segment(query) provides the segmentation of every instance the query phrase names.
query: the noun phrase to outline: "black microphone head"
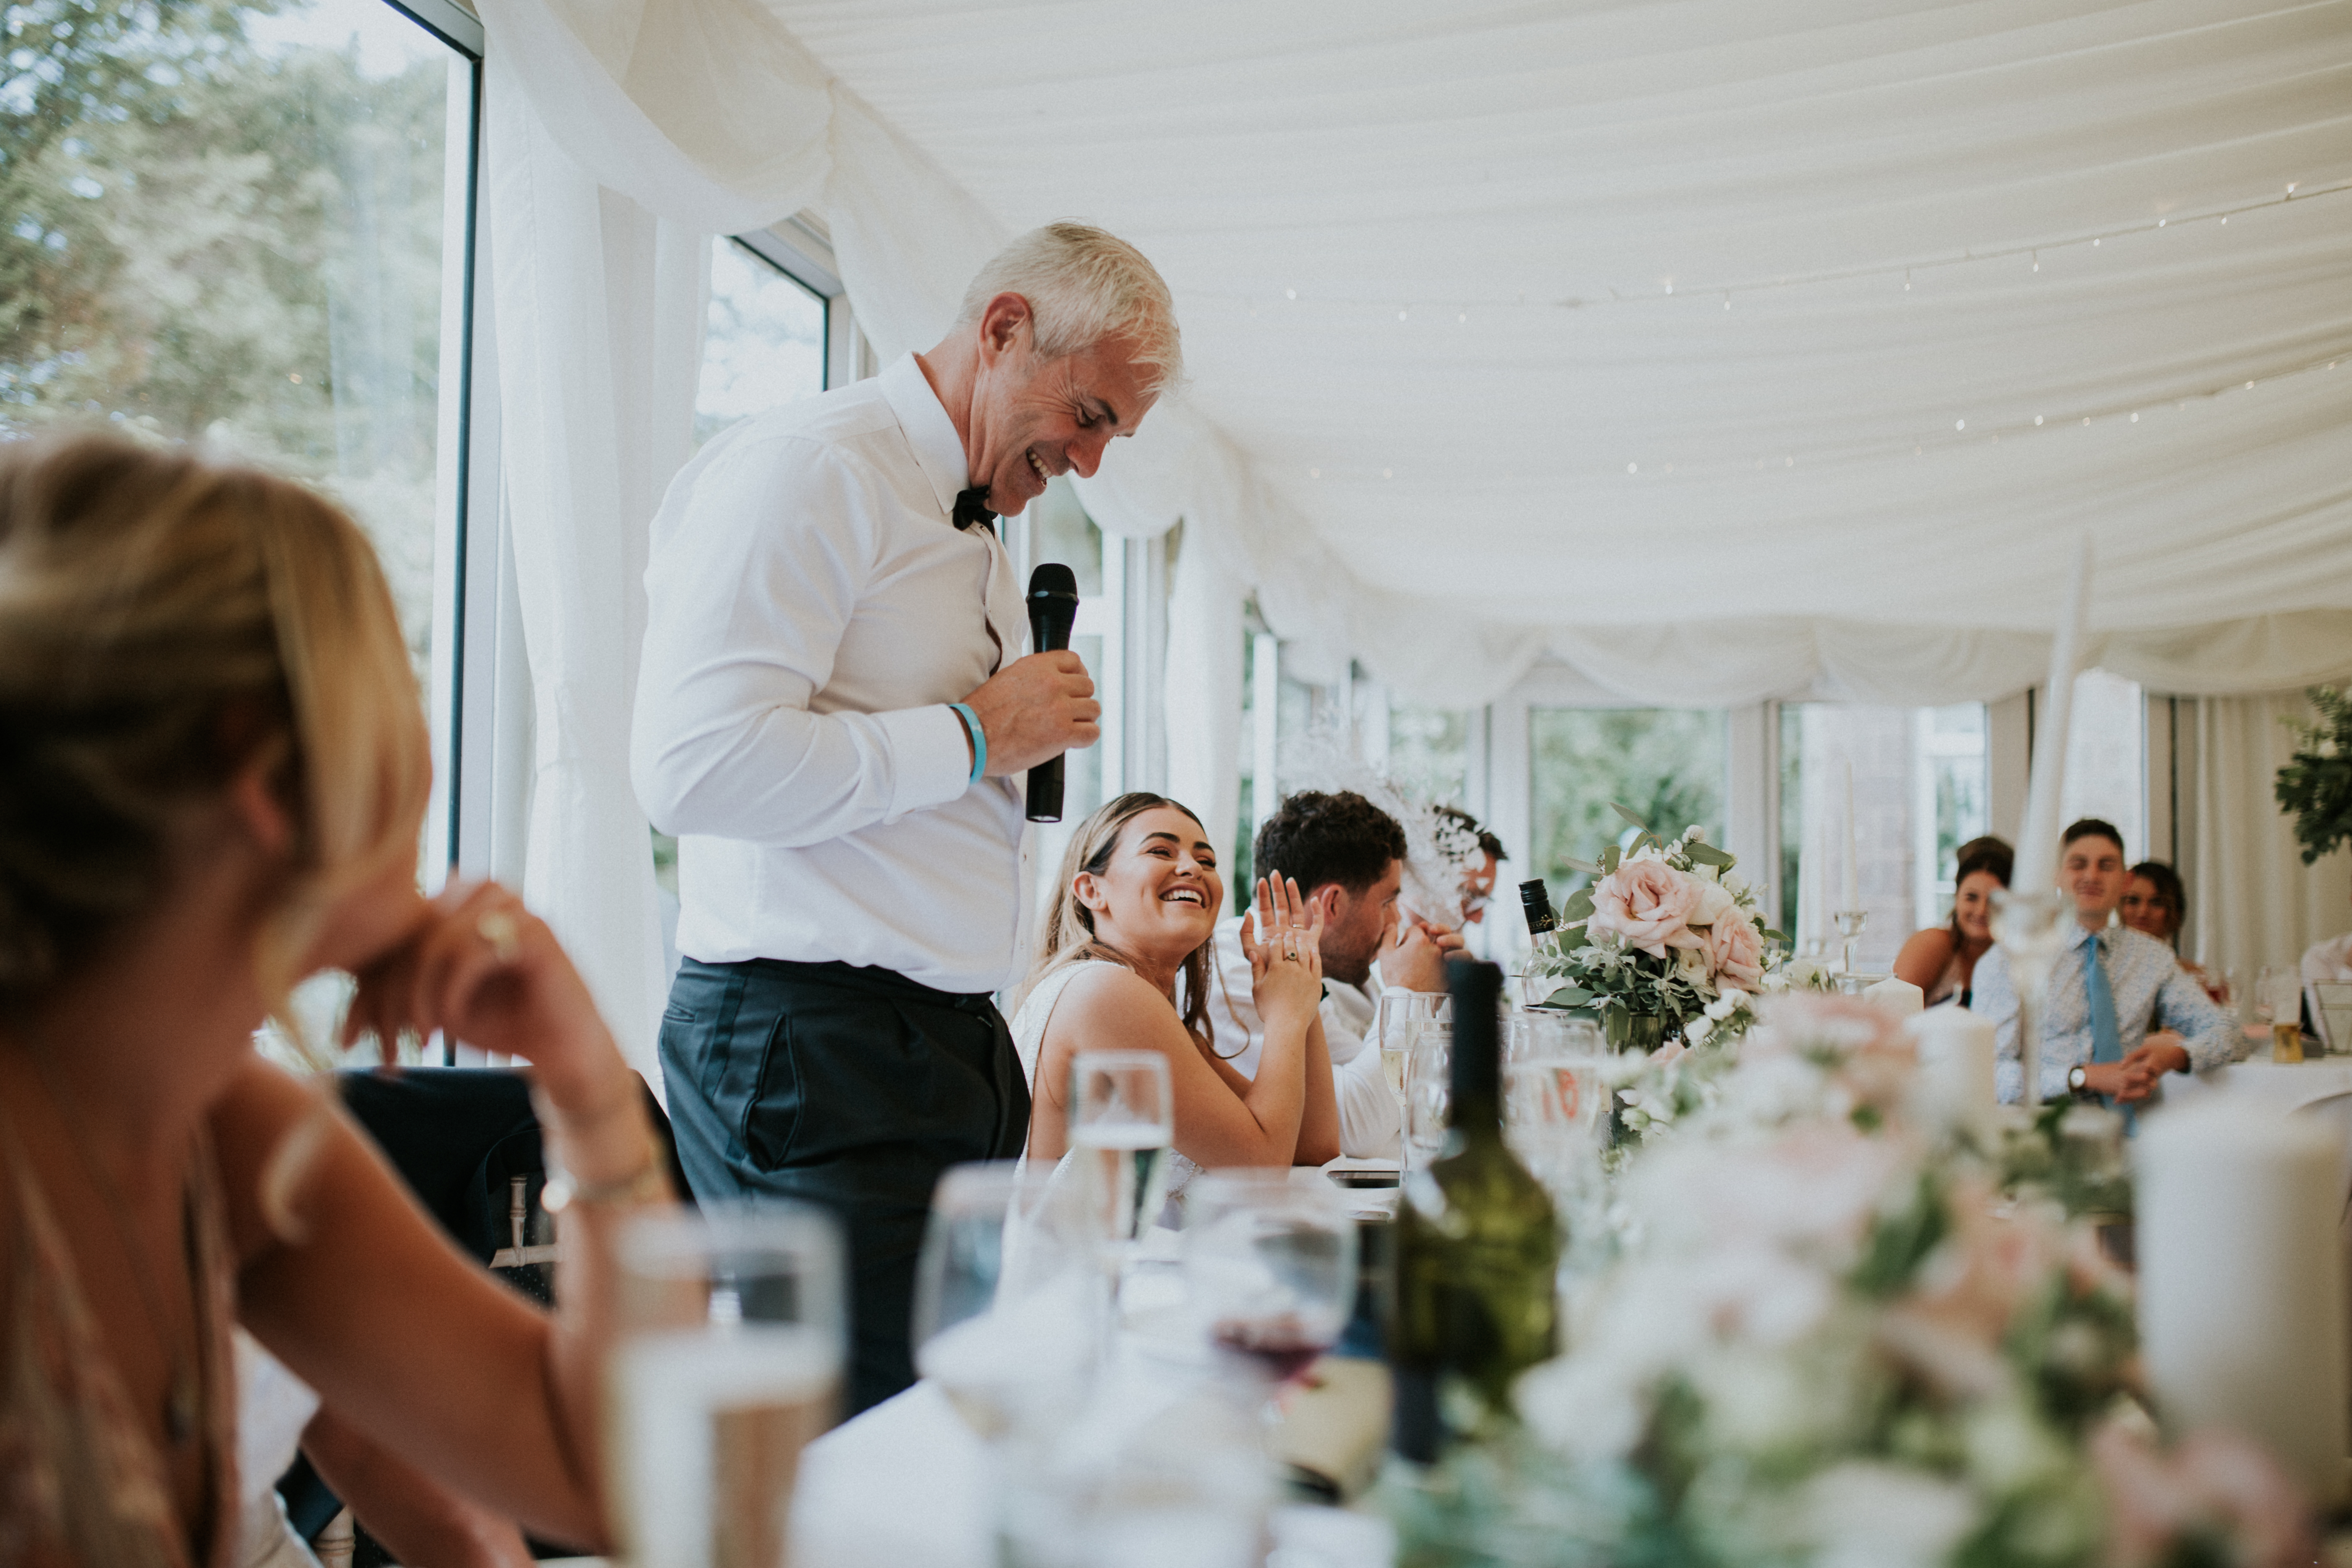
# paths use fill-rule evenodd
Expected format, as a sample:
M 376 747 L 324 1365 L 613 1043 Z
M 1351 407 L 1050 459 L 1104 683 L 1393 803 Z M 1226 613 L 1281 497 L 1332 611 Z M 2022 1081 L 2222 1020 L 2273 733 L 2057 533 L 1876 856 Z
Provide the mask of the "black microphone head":
M 1034 568 L 1028 591 L 1029 599 L 1066 597 L 1074 601 L 1077 598 L 1076 576 L 1070 565 L 1056 562 L 1044 562 Z

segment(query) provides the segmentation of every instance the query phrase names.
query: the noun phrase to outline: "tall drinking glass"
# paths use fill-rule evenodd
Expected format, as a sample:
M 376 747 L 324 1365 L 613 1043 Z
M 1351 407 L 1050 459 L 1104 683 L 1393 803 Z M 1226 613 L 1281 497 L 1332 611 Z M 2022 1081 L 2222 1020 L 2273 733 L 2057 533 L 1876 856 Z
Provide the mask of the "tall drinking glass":
M 1452 1034 L 1450 1025 L 1432 1024 L 1420 1029 L 1407 1064 L 1404 1117 L 1405 1165 L 1413 1170 L 1424 1170 L 1442 1152 L 1450 1121 Z
M 1401 1106 L 1404 1103 L 1406 1070 L 1411 1053 L 1423 1027 L 1448 1017 L 1452 998 L 1442 994 L 1399 991 L 1383 994 L 1377 1004 L 1375 1032 L 1383 1074 Z
M 982 1439 L 991 1467 L 988 1491 L 994 1504 L 998 1568 L 1046 1568 L 1062 1561 L 1076 1502 L 1052 1459 L 1053 1445 L 1079 1419 L 1099 1363 L 1103 1281 L 1090 1241 L 1072 1225 L 1072 1184 L 1055 1181 L 1048 1168 L 1011 1161 L 957 1165 L 945 1173 L 937 1187 L 919 1262 L 912 1323 L 918 1371 L 943 1392 L 966 1425 Z
M 1188 1192 L 1183 1267 L 1187 1291 L 1213 1344 L 1224 1355 L 1247 1365 L 1276 1393 L 1337 1343 L 1354 1305 L 1357 1283 L 1357 1224 L 1339 1192 L 1325 1180 L 1295 1180 L 1287 1170 L 1225 1170 L 1204 1173 Z
M 804 1205 L 773 1201 L 759 1208 L 649 1215 L 632 1220 L 618 1237 L 618 1339 L 608 1379 L 606 1462 L 618 1522 L 630 1561 L 641 1568 L 782 1568 L 799 1454 L 836 1416 L 845 1352 L 841 1244 L 831 1216 Z
M 975 1434 L 991 1440 L 1033 1420 L 1076 1407 L 1091 1371 L 1099 1278 L 1089 1249 L 1070 1224 L 1068 1186 L 1051 1182 L 1048 1170 L 1016 1160 L 956 1165 L 944 1174 L 936 1188 L 918 1268 L 912 1326 L 918 1372 L 939 1386 Z
M 1157 1051 L 1081 1051 L 1074 1057 L 1070 1142 L 1086 1227 L 1094 1239 L 1112 1282 L 1113 1305 L 1116 1310 L 1118 1277 L 1165 1205 L 1173 1129 L 1172 1091 L 1167 1059 Z

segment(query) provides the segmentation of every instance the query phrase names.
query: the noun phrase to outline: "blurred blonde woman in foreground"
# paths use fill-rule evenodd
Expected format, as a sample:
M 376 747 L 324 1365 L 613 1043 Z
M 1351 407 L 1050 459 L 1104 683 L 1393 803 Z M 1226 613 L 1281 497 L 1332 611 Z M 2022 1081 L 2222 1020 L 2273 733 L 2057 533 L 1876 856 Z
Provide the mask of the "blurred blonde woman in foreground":
M 608 1538 L 593 1464 L 612 1228 L 626 1205 L 668 1197 L 634 1078 L 549 930 L 498 886 L 461 886 L 427 903 L 413 872 L 431 768 L 420 703 L 388 592 L 371 548 L 351 519 L 299 487 L 254 472 L 89 437 L 0 447 L 0 1563 L 135 1567 L 226 1562 L 237 1534 L 233 1320 L 320 1394 L 354 1442 L 545 1536 L 595 1548 Z M 441 1030 L 533 1062 L 544 1127 L 580 1197 L 564 1215 L 560 1310 L 543 1315 L 456 1252 L 321 1091 L 260 1061 L 251 1037 L 302 976 L 327 968 L 357 973 L 354 1028 Z
M 1199 1167 L 1320 1164 L 1339 1154 L 1333 1079 L 1321 1024 L 1320 913 L 1291 885 L 1259 884 L 1254 918 L 1243 926 L 1256 1005 L 1267 1031 L 1256 1077 L 1249 1079 L 1217 1057 L 1207 1018 L 1206 997 L 1212 939 L 1224 901 L 1215 851 L 1197 817 L 1174 801 L 1141 792 L 1120 795 L 1092 815 L 1073 837 L 1045 916 L 1046 952 L 1010 1027 L 1034 1083 L 1029 1156 L 1057 1161 L 1067 1149 L 1072 1058 L 1081 1049 L 1155 1049 L 1169 1059 L 1174 1113 L 1172 1194 Z

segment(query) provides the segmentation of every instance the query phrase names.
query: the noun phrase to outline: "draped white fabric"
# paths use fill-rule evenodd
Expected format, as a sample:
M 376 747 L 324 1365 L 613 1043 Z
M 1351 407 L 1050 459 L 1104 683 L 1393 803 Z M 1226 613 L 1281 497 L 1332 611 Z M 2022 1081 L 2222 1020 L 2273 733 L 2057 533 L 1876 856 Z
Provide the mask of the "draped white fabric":
M 493 217 L 513 498 L 527 604 L 547 775 L 569 781 L 533 826 L 543 877 L 578 876 L 614 951 L 637 941 L 637 873 L 565 868 L 575 851 L 617 856 L 634 814 L 600 730 L 635 659 L 634 637 L 590 647 L 574 629 L 631 626 L 639 542 L 668 458 L 596 456 L 593 443 L 635 440 L 639 375 L 650 421 L 677 414 L 679 334 L 636 342 L 627 318 L 684 299 L 642 248 L 655 215 L 696 236 L 821 212 L 863 329 L 885 356 L 937 340 L 974 268 L 1010 232 L 1071 213 L 1106 224 L 1152 255 L 1175 290 L 1192 377 L 1080 492 L 1107 532 L 1147 537 L 1185 521 L 1174 638 L 1202 679 L 1171 693 L 1171 756 L 1215 767 L 1234 749 L 1230 590 L 1253 593 L 1297 675 L 1329 681 L 1358 658 L 1402 699 L 1475 707 L 1548 657 L 1636 701 L 1727 705 L 1774 694 L 1925 704 L 2001 696 L 2039 677 L 2074 533 L 2097 536 L 2094 658 L 2160 690 L 2226 697 L 2352 673 L 2352 2 L 1716 0 L 1592 9 L 1375 0 L 1350 6 L 1107 4 L 1044 19 L 967 0 L 499 0 L 484 7 L 495 75 L 528 104 L 492 107 Z
M 603 184 L 700 227 L 745 227 L 811 204 L 826 215 L 860 320 L 885 356 L 937 339 L 973 268 L 1012 229 L 1073 211 L 1142 244 L 1176 288 L 1194 384 L 1081 490 L 1106 530 L 1133 536 L 1191 520 L 1314 676 L 1360 657 L 1403 697 L 1467 705 L 1496 694 L 1547 650 L 1631 698 L 1724 703 L 1762 691 L 1862 689 L 1893 668 L 1908 700 L 1990 697 L 2030 679 L 2072 531 L 2099 535 L 2095 626 L 2271 658 L 2192 669 L 2193 689 L 2263 690 L 2352 660 L 2352 481 L 2336 450 L 2351 408 L 2352 255 L 2343 240 L 2352 201 L 2352 14 L 2343 3 L 2252 8 L 2220 0 L 1905 6 L 1854 0 L 1759 7 L 1735 0 L 1545 16 L 1513 6 L 1098 6 L 1051 40 L 967 0 L 856 7 L 835 0 L 501 1 L 534 104 Z M 2260 618 L 2301 610 L 2326 653 L 2261 648 Z M 1695 622 L 1730 665 L 1673 656 Z
M 2300 691 L 2201 700 L 2195 706 L 2196 790 L 2199 803 L 2192 851 L 2186 858 L 2195 957 L 2210 967 L 2236 969 L 2242 987 L 2251 984 L 2262 964 L 2294 966 L 2312 942 L 2352 930 L 2352 851 L 2339 850 L 2307 868 L 2302 864 L 2289 818 L 2279 813 L 2272 790 L 2276 772 L 2292 754 L 2293 739 L 2281 721 L 2312 717 Z
M 495 28 L 486 86 L 493 303 L 500 394 L 502 499 L 511 536 L 533 702 L 534 760 L 522 891 L 572 952 L 632 1064 L 659 1085 L 654 1049 L 666 975 L 647 825 L 627 780 L 628 718 L 643 632 L 646 523 L 667 482 L 688 453 L 709 276 L 708 239 L 596 184 L 518 88 Z

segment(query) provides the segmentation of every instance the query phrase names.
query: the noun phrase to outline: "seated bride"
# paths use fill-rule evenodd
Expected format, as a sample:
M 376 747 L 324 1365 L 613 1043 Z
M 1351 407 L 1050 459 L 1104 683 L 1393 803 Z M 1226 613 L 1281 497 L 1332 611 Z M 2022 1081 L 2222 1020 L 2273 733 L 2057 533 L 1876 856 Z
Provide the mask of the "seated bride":
M 1242 928 L 1255 1003 L 1266 1029 L 1256 1077 L 1245 1078 L 1218 1056 L 1207 1016 L 1208 971 L 1224 890 L 1205 830 L 1189 810 L 1155 794 L 1129 793 L 1109 802 L 1083 824 L 1071 843 L 1046 915 L 1047 949 L 1010 1028 L 1032 1075 L 1034 1101 L 1027 1153 L 1034 1160 L 1055 1162 L 1067 1151 L 1073 1058 L 1079 1050 L 1113 1048 L 1157 1050 L 1169 1059 L 1174 1122 L 1171 1194 L 1200 1167 L 1322 1164 L 1340 1152 L 1333 1079 L 1318 1011 L 1322 996 L 1319 912 L 1291 885 L 1258 883 L 1256 909 Z

